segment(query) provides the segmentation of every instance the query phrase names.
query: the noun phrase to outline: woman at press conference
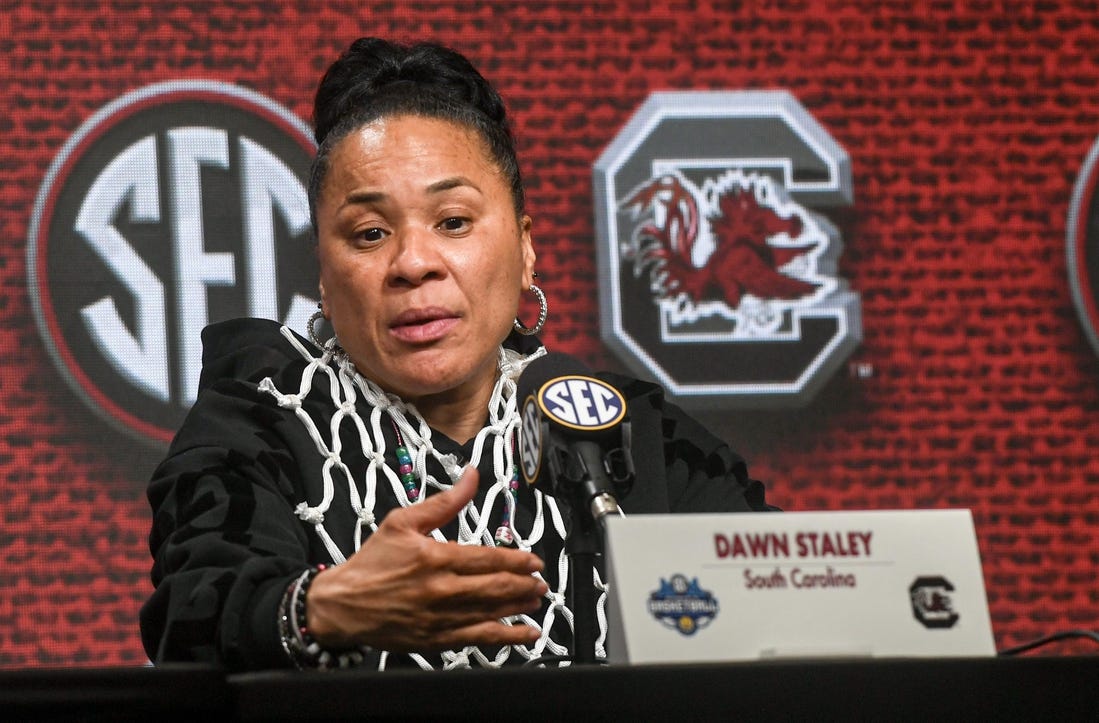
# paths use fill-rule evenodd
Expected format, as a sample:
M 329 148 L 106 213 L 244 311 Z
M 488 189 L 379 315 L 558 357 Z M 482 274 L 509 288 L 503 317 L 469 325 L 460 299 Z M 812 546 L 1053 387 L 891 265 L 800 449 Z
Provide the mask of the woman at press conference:
M 308 183 L 323 299 L 307 339 L 272 322 L 244 318 L 206 328 L 200 395 L 149 484 L 154 592 L 141 612 L 145 648 L 153 661 L 206 661 L 235 670 L 278 668 L 497 666 L 568 654 L 572 639 L 564 545 L 569 519 L 556 499 L 520 481 L 516 443 L 520 419 L 515 382 L 528 364 L 546 353 L 537 336 L 547 319 L 547 299 L 537 287 L 532 229 L 505 107 L 497 92 L 461 54 L 434 44 L 402 45 L 367 37 L 354 42 L 324 74 L 315 96 L 314 119 L 318 150 Z M 769 510 L 762 485 L 749 477 L 743 460 L 648 382 L 603 372 L 597 376 L 620 390 L 628 405 L 637 480 L 621 506 L 626 513 Z M 529 328 L 517 317 L 523 293 L 539 300 L 540 316 Z M 319 338 L 323 315 L 336 336 Z

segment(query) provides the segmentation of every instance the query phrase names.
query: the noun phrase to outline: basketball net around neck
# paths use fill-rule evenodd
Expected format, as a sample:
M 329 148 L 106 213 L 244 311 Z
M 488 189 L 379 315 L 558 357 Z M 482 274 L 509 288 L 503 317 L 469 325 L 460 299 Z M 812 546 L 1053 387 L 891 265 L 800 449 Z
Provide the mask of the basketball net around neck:
M 432 430 L 416 409 L 362 376 L 332 338 L 319 356 L 314 356 L 285 325 L 280 332 L 307 362 L 297 392 L 283 393 L 269 377 L 260 381 L 259 390 L 272 396 L 281 408 L 290 409 L 311 438 L 322 460 L 323 493 L 320 502 L 301 501 L 294 510 L 299 518 L 312 527 L 337 565 L 359 550 L 365 538 L 379 527 L 374 511 L 380 486 L 387 486 L 402 508 L 414 504 L 395 470 L 386 462 L 385 415 L 396 425 L 411 456 L 419 484 L 418 500 L 425 499 L 429 490 L 449 489 L 465 470 L 453 455 L 440 454 L 432 444 Z M 490 526 L 496 504 L 511 512 L 509 522 L 517 549 L 528 551 L 546 535 L 555 535 L 563 541 L 566 534 L 563 517 L 554 499 L 534 489 L 535 515 L 530 531 L 515 529 L 514 505 L 506 505 L 505 498 L 514 463 L 514 439 L 520 425 L 515 383 L 526 364 L 545 354 L 544 346 L 528 356 L 500 347 L 498 361 L 499 373 L 488 404 L 488 422 L 476 435 L 469 464 L 478 467 L 484 454 L 491 454 L 494 480 L 479 508 L 472 500 L 458 515 L 456 542 L 461 545 L 497 546 Z M 549 590 L 540 622 L 525 614 L 503 619 L 504 624 L 527 624 L 542 630 L 539 639 L 531 645 L 503 646 L 491 657 L 475 645 L 431 656 L 408 654 L 422 669 L 443 669 L 503 666 L 514 653 L 525 661 L 548 655 L 566 656 L 569 648 L 549 636 L 558 615 L 573 629 L 573 612 L 565 603 L 570 564 L 562 544 L 556 561 L 545 560 L 547 568 L 554 563 L 558 572 L 557 585 Z M 337 493 L 346 494 L 357 521 L 349 539 L 336 540 L 323 523 Z M 361 498 L 352 472 L 342 459 L 343 444 L 340 433 L 344 425 L 353 426 L 367 462 Z M 320 397 L 325 393 L 312 385 L 317 373 L 327 376 L 329 400 L 335 409 L 330 421 L 312 419 L 301 403 L 309 396 Z M 596 571 L 594 581 L 599 594 L 597 616 L 600 633 L 596 643 L 596 657 L 605 657 L 606 621 L 606 588 Z M 442 481 L 427 472 L 428 459 L 434 459 L 447 474 Z M 438 528 L 429 533 L 440 543 L 448 540 Z M 382 652 L 378 670 L 385 670 L 390 652 Z M 369 412 L 367 420 L 359 415 L 361 401 Z

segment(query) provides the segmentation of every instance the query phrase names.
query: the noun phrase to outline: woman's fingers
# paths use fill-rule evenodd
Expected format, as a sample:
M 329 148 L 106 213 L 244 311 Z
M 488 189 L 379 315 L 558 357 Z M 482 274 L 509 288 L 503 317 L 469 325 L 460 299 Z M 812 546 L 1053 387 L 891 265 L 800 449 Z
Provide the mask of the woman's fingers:
M 318 640 L 340 644 L 353 641 L 392 651 L 411 651 L 480 645 L 527 644 L 537 639 L 539 630 L 524 624 L 506 624 L 500 620 L 537 612 L 549 587 L 535 574 L 543 569 L 542 560 L 532 553 L 517 550 L 437 542 L 426 534 L 431 530 L 445 525 L 461 512 L 477 491 L 478 474 L 469 468 L 451 489 L 435 494 L 416 505 L 391 511 L 376 531 L 347 563 L 320 574 L 314 580 L 307 613 Z
M 431 554 L 436 558 L 434 564 L 441 568 L 462 575 L 480 575 L 503 571 L 523 575 L 541 572 L 544 566 L 543 561 L 532 553 L 510 549 L 460 545 L 452 542 L 443 544 L 437 543 Z
M 460 604 L 424 612 L 418 615 L 418 630 L 433 636 L 444 636 L 450 632 L 486 622 L 496 622 L 524 615 L 533 615 L 537 613 L 542 603 L 542 599 L 536 597 L 479 606 Z
M 511 605 L 532 600 L 540 600 L 549 590 L 545 582 L 530 575 L 516 575 L 505 571 L 490 574 L 469 576 L 465 575 L 448 575 L 432 582 L 425 592 L 429 597 L 422 603 L 433 609 L 488 609 L 502 605 Z
M 530 645 L 537 641 L 541 633 L 538 629 L 524 624 L 511 625 L 494 620 L 477 623 L 454 629 L 438 637 L 437 644 L 431 647 L 440 650 L 461 648 L 467 645 Z

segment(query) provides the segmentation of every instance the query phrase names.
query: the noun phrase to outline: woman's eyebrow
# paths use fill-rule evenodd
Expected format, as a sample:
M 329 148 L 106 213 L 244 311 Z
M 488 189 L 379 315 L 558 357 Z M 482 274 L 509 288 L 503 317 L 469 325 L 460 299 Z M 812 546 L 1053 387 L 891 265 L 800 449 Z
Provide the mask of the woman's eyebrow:
M 455 176 L 434 182 L 425 187 L 426 193 L 435 194 L 461 187 L 468 187 L 479 192 L 481 189 L 471 180 L 463 176 Z M 343 206 L 360 204 L 365 205 L 383 202 L 388 198 L 388 194 L 380 191 L 372 191 L 361 190 L 348 193 L 344 200 Z
M 372 204 L 382 202 L 387 198 L 387 194 L 379 191 L 352 191 L 345 197 L 343 206 L 358 204 Z
M 469 187 L 479 192 L 482 190 L 469 179 L 463 176 L 456 176 L 437 181 L 427 186 L 425 190 L 429 193 L 438 193 L 460 187 Z

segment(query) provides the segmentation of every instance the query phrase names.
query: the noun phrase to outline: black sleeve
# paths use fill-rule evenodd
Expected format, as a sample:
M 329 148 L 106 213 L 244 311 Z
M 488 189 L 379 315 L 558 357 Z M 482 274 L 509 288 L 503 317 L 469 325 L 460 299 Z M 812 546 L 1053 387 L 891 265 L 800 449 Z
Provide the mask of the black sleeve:
M 746 462 L 723 441 L 715 436 L 677 406 L 664 403 L 664 425 L 666 432 L 664 443 L 671 512 L 716 512 L 775 511 L 779 509 L 766 503 L 764 485 L 749 476 Z
M 721 440 L 676 405 L 666 400 L 662 389 L 656 384 L 608 373 L 598 375 L 616 386 L 626 397 L 631 422 L 632 450 L 637 476 L 634 488 L 622 503 L 627 513 L 772 511 L 778 509 L 766 503 L 764 485 L 749 476 L 745 461 Z
M 289 666 L 277 629 L 277 608 L 284 590 L 308 564 L 309 546 L 305 530 L 293 511 L 295 465 L 294 452 L 277 431 L 282 414 L 256 390 L 256 380 L 285 365 L 288 355 L 278 347 L 277 329 L 237 323 L 204 331 L 205 348 L 202 392 L 172 444 L 168 456 L 154 473 L 147 492 L 153 515 L 149 541 L 154 560 L 151 577 L 156 590 L 140 612 L 143 645 L 153 662 L 194 661 L 222 664 L 231 669 L 257 669 Z
M 267 451 L 249 456 L 222 447 L 195 447 L 173 455 L 159 467 L 147 491 L 154 515 L 149 544 L 154 556 L 152 575 L 155 591 L 141 611 L 142 638 L 147 652 L 155 662 L 192 661 L 220 663 L 232 669 L 259 669 L 289 665 L 277 633 L 277 607 L 284 589 L 307 565 L 308 546 L 303 529 L 284 493 L 289 482 L 278 472 L 277 452 Z

